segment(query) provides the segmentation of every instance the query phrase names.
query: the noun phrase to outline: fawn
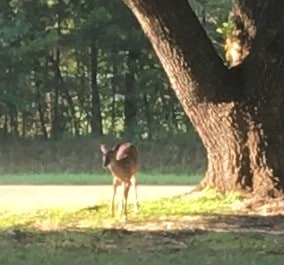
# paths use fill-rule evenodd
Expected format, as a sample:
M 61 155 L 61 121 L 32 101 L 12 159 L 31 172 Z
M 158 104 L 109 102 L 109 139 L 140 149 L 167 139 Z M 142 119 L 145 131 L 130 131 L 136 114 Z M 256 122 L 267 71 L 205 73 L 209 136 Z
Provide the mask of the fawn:
M 121 143 L 114 146 L 111 150 L 102 144 L 100 147 L 103 154 L 103 166 L 108 168 L 111 172 L 113 176 L 113 191 L 112 202 L 111 209 L 113 218 L 115 214 L 114 206 L 115 204 L 115 198 L 117 190 L 118 185 L 122 184 L 123 186 L 122 214 L 125 219 L 127 218 L 127 203 L 129 190 L 131 183 L 134 187 L 135 194 L 134 199 L 134 211 L 136 212 L 138 211 L 137 192 L 137 187 L 136 174 L 138 170 L 138 156 L 137 149 L 130 143 Z

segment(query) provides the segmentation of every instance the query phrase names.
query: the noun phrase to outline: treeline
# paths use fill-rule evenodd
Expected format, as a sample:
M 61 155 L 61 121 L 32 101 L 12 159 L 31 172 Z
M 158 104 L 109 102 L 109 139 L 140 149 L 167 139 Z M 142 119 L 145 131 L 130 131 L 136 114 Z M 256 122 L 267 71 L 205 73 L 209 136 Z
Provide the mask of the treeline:
M 192 128 L 172 91 L 155 55 L 132 15 L 121 1 L 115 0 L 6 0 L 0 2 L 0 137 L 32 138 L 59 139 L 84 135 L 124 137 L 139 139 L 155 139 L 192 132 Z M 191 3 L 210 37 L 214 40 L 217 49 L 222 57 L 224 37 L 229 27 L 228 16 L 231 5 L 229 0 L 210 1 L 192 0 Z

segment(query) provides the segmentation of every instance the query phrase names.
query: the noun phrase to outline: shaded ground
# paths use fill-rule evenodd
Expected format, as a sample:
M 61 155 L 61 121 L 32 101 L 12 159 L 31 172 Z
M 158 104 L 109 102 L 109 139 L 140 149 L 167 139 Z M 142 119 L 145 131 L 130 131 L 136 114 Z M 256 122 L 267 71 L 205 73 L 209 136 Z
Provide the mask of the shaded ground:
M 1 264 L 12 265 L 20 264 L 25 265 L 35 264 L 52 265 L 68 264 L 73 265 L 86 264 L 109 265 L 139 264 L 144 265 L 162 265 L 187 264 L 198 265 L 202 264 L 219 265 L 237 265 L 241 264 L 256 265 L 282 265 L 284 254 L 284 237 L 260 233 L 233 233 L 209 232 L 202 230 L 185 230 L 181 231 L 177 230 L 167 231 L 136 231 L 134 232 L 123 229 L 105 229 L 101 230 L 73 231 L 63 232 L 33 233 L 24 231 L 20 232 L 0 233 L 0 260 Z
M 175 217 L 171 217 L 149 220 L 146 222 L 129 222 L 125 224 L 122 224 L 119 226 L 117 224 L 113 227 L 119 227 L 123 229 L 130 231 L 141 231 L 145 230 L 150 231 L 157 231 L 162 230 L 166 231 L 177 230 L 181 231 L 190 229 L 191 230 L 211 231 L 220 232 L 240 232 L 265 233 L 279 235 L 283 236 L 284 240 L 284 216 L 261 216 L 239 215 L 224 215 L 192 216 L 185 216 L 177 218 Z

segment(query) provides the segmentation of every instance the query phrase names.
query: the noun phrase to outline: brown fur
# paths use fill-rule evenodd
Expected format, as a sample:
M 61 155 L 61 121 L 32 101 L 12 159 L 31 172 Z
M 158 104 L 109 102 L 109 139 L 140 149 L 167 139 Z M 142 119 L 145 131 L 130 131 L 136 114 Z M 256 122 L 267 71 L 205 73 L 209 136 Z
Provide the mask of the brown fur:
M 122 183 L 123 187 L 123 191 L 122 212 L 125 218 L 127 217 L 127 203 L 129 190 L 132 183 L 135 190 L 135 197 L 134 208 L 136 212 L 138 210 L 137 195 L 137 189 L 136 174 L 138 170 L 138 153 L 136 148 L 130 143 L 122 143 L 117 145 L 111 149 L 108 149 L 105 145 L 101 145 L 101 150 L 104 155 L 104 166 L 108 167 L 111 172 L 113 176 L 113 183 L 112 210 L 112 216 L 114 216 L 114 210 L 115 198 L 118 185 Z

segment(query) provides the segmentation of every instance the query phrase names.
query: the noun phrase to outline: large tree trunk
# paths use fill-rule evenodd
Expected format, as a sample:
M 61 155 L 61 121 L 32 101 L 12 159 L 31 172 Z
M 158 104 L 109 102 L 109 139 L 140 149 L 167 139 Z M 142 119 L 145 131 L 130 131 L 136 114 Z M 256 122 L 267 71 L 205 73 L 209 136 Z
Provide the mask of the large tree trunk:
M 283 0 L 266 0 L 259 5 L 258 1 L 246 0 L 237 0 L 235 12 L 239 17 L 238 22 L 243 23 L 242 30 L 247 30 L 247 42 L 245 42 L 247 52 L 243 57 L 243 62 L 231 69 L 226 68 L 214 49 L 212 44 L 191 8 L 186 0 L 173 1 L 169 0 L 123 0 L 135 15 L 152 44 L 170 81 L 173 88 L 186 113 L 199 134 L 207 151 L 208 167 L 205 178 L 202 184 L 215 187 L 222 191 L 230 191 L 238 189 L 253 191 L 259 194 L 276 194 L 275 191 L 282 191 L 284 186 L 284 120 L 282 115 L 284 108 L 283 56 L 284 20 L 282 15 L 283 9 Z

